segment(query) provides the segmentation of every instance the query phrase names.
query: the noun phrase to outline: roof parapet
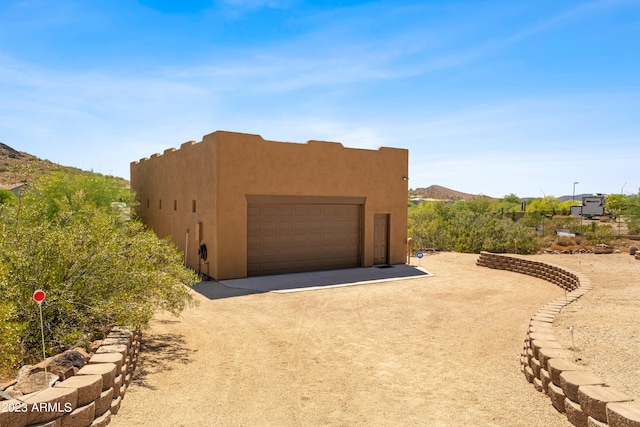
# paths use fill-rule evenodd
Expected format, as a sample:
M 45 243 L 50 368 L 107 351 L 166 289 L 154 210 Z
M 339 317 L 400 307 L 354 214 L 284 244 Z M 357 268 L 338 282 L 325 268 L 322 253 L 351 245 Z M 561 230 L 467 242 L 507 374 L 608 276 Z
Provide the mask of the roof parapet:
M 406 149 L 390 147 L 378 147 L 377 150 L 368 148 L 346 147 L 341 142 L 317 140 L 308 140 L 304 143 L 291 143 L 279 141 L 266 140 L 261 135 L 255 134 L 217 130 L 217 131 L 204 135 L 201 142 L 190 140 L 181 144 L 179 149 L 171 148 L 164 150 L 163 154 L 156 153 L 147 158 L 143 158 L 138 161 L 131 162 L 132 164 L 136 164 L 166 155 L 199 144 L 208 140 L 214 140 L 225 135 L 231 135 L 258 142 L 262 142 L 286 144 L 295 144 L 313 146 L 320 146 L 331 149 L 365 150 L 370 151 L 397 150 L 406 150 Z
M 322 145 L 328 147 L 328 146 L 332 146 L 338 148 L 345 148 L 343 144 L 339 142 L 328 141 L 314 140 L 309 140 L 304 144 L 311 145 Z
M 193 140 L 190 140 L 186 142 L 182 144 L 181 143 L 180 149 L 197 144 L 197 142 Z

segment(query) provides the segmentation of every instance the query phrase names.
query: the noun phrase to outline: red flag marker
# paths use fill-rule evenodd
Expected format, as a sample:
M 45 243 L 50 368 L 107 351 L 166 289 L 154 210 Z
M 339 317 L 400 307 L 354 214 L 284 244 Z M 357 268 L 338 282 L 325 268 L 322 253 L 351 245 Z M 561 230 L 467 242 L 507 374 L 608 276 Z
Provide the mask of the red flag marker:
M 45 291 L 41 290 L 37 290 L 33 293 L 33 297 L 34 301 L 40 304 L 43 302 L 46 296 L 46 295 Z

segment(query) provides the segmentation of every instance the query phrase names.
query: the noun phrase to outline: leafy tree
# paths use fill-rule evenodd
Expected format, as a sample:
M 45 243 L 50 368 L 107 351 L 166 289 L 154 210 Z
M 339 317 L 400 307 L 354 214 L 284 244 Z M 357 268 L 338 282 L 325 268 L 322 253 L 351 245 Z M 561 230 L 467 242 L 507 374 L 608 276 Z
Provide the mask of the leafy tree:
M 134 198 L 130 190 L 124 186 L 122 180 L 113 177 L 92 173 L 77 174 L 67 173 L 63 171 L 56 171 L 35 183 L 33 190 L 26 195 L 29 197 L 44 201 L 45 205 L 45 212 L 48 218 L 51 218 L 64 209 L 75 211 L 82 209 L 107 208 L 114 202 L 123 202 L 130 206 Z
M 46 348 L 49 355 L 62 351 L 71 346 L 82 344 L 99 336 L 115 325 L 142 326 L 150 320 L 158 308 L 178 315 L 193 299 L 186 285 L 197 282 L 195 274 L 182 266 L 182 258 L 170 241 L 160 239 L 137 220 L 125 220 L 119 212 L 111 209 L 108 197 L 126 196 L 126 191 L 115 191 L 103 177 L 65 176 L 56 174 L 35 183 L 20 203 L 0 211 L 0 216 L 5 225 L 0 232 L 0 317 L 2 321 L 1 333 L 0 360 L 13 365 L 26 360 L 17 360 L 16 349 L 24 353 L 27 362 L 41 354 L 40 329 L 32 296 L 35 289 L 43 289 L 48 294 L 43 306 Z M 67 183 L 75 192 L 68 192 L 61 182 Z
M 526 210 L 527 213 L 531 213 L 537 211 L 543 214 L 554 215 L 562 211 L 562 203 L 559 198 L 552 196 L 546 196 L 544 197 L 531 200 L 528 204 Z
M 515 212 L 520 211 L 522 207 L 522 200 L 515 194 L 511 193 L 511 194 L 505 196 L 501 199 L 499 199 L 492 204 L 492 208 L 495 212 L 499 212 L 500 214 L 511 213 L 510 217 L 515 219 Z
M 610 194 L 605 197 L 605 209 L 614 212 L 618 212 L 623 211 L 626 206 L 627 197 L 622 194 Z
M 501 200 L 508 203 L 519 204 L 521 203 L 521 199 L 516 195 L 513 193 L 508 194 L 510 195 L 505 195 Z

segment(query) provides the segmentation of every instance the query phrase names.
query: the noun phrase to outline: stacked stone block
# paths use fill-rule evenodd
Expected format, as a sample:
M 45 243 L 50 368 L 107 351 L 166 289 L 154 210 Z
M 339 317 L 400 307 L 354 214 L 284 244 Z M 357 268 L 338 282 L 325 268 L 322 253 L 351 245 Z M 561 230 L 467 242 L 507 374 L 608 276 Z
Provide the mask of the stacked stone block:
M 596 427 L 600 426 L 621 427 L 640 427 L 640 405 L 634 402 L 632 398 L 606 385 L 602 379 L 572 361 L 572 355 L 555 338 L 553 330 L 553 321 L 563 308 L 591 290 L 593 286 L 588 278 L 578 273 L 574 273 L 559 267 L 517 256 L 509 256 L 482 252 L 477 262 L 478 266 L 511 271 L 536 277 L 546 280 L 557 285 L 565 290 L 565 295 L 550 302 L 541 308 L 531 317 L 521 356 L 521 369 L 528 382 L 532 383 L 535 389 L 546 394 L 555 408 L 561 413 L 565 413 L 569 422 L 578 427 Z
M 0 413 L 0 426 L 23 427 L 35 426 L 68 427 L 104 427 L 110 423 L 112 415 L 117 414 L 137 363 L 140 345 L 141 330 L 113 329 L 84 366 L 73 376 L 63 381 L 58 382 L 52 387 L 22 396 L 18 399 L 2 401 L 3 409 Z

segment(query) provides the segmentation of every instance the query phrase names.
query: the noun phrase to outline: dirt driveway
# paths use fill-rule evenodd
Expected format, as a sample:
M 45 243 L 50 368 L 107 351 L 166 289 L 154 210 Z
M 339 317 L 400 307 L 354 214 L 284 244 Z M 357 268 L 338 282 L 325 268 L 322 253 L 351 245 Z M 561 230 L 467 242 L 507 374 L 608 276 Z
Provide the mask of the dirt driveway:
M 117 416 L 113 417 L 111 426 L 355 426 L 419 426 L 568 426 L 565 416 L 552 409 L 549 399 L 527 383 L 519 367 L 519 357 L 530 316 L 547 302 L 563 294 L 556 286 L 528 276 L 474 266 L 478 255 L 444 253 L 424 258 L 421 264 L 436 276 L 398 281 L 284 294 L 267 293 L 212 299 L 197 295 L 201 306 L 187 310 L 180 319 L 159 316 L 145 333 L 141 362 Z M 234 294 L 227 289 L 222 297 Z

